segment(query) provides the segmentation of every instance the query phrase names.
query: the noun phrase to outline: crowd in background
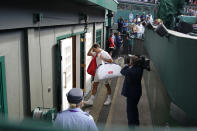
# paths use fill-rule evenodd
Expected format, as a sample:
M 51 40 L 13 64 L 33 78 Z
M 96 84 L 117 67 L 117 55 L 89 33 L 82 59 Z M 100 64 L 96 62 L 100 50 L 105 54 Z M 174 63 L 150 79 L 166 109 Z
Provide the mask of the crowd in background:
M 149 23 L 153 24 L 154 22 L 152 15 L 150 13 L 146 14 L 147 13 L 143 12 L 142 15 L 137 14 L 135 17 L 131 12 L 129 16 L 129 20 L 127 19 L 123 19 L 121 15 L 117 22 L 117 26 L 118 24 L 117 30 L 113 31 L 111 31 L 111 34 L 109 40 L 109 52 L 111 56 L 116 58 L 117 57 L 121 56 L 122 52 L 121 54 L 122 50 L 125 54 L 123 47 L 124 45 L 124 48 L 128 48 L 126 50 L 129 52 L 131 52 L 131 45 L 128 44 L 128 40 L 127 42 L 123 40 L 126 40 L 134 38 L 143 39 L 144 37 L 145 26 Z M 112 52 L 114 52 L 114 55 L 112 55 Z
M 134 2 L 142 2 L 151 3 L 155 3 L 155 4 L 159 2 L 159 0 L 125 0 L 123 1 Z M 118 0 L 120 1 L 122 0 Z
M 185 14 L 189 16 L 197 16 L 197 8 L 195 7 L 188 7 L 190 6 L 184 8 L 184 10 Z
M 117 22 L 118 24 L 118 32 L 123 33 L 121 34 L 126 34 L 133 35 L 133 37 L 138 38 L 143 38 L 145 27 L 147 23 L 149 23 L 153 24 L 153 18 L 151 14 L 149 14 L 151 13 L 147 14 L 146 15 L 144 11 L 141 16 L 138 14 L 135 16 L 132 15 L 134 14 L 130 14 L 129 17 L 129 22 L 128 19 L 126 19 L 124 20 L 120 15 L 120 17 Z
M 192 16 L 197 16 L 197 0 L 185 0 L 185 1 L 187 5 L 184 9 L 184 11 L 185 15 Z
M 186 0 L 187 5 L 197 5 L 197 0 Z

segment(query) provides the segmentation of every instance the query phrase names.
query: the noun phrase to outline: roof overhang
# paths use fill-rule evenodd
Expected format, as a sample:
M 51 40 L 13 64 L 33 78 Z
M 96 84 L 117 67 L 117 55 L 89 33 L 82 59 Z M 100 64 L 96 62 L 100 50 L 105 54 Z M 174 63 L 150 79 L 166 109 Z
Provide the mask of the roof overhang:
M 117 0 L 87 0 L 87 1 L 102 7 L 109 10 L 116 12 L 117 12 L 117 8 L 118 4 Z

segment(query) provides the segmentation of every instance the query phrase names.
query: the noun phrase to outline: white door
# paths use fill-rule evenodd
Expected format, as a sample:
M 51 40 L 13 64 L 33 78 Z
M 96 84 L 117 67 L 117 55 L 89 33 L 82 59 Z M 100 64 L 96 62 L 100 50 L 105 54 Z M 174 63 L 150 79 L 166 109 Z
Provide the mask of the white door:
M 71 89 L 73 88 L 73 82 L 72 77 L 73 79 L 72 72 L 73 69 L 72 64 L 73 66 L 72 57 L 72 38 L 69 38 L 61 40 L 60 44 L 61 48 L 61 54 L 62 58 L 61 65 L 61 83 L 62 99 L 62 110 L 68 109 L 69 106 L 66 95 L 70 90 Z
M 85 76 L 86 80 L 85 83 L 85 87 L 84 87 L 86 91 L 85 94 L 86 96 L 90 90 L 91 92 L 91 78 L 92 76 L 87 73 L 87 69 L 89 64 L 92 59 L 92 57 L 91 56 L 87 56 L 87 54 L 89 50 L 92 46 L 93 42 L 92 36 L 92 32 L 88 33 L 86 33 L 85 36 L 86 42 L 85 42 L 86 58 L 85 56 L 86 60 L 85 58 L 86 62 L 86 78 Z

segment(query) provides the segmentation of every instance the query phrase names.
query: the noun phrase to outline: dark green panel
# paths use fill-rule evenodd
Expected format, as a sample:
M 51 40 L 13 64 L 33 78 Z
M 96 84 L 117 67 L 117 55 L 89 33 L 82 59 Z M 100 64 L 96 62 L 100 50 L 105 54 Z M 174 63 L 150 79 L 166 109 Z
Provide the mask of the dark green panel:
M 109 10 L 114 11 L 116 12 L 117 10 L 117 6 L 118 2 L 117 4 L 114 0 L 88 0 L 88 1 L 103 7 Z
M 6 84 L 5 71 L 5 67 L 4 56 L 1 56 L 0 59 L 0 107 L 1 105 L 0 109 L 0 113 L 1 113 L 5 116 L 7 116 L 8 111 L 7 110 L 7 97 Z
M 181 21 L 191 24 L 196 24 L 197 22 L 197 16 L 185 16 L 181 15 L 177 17 L 181 20 L 179 21 Z
M 102 30 L 100 29 L 96 31 L 96 43 L 100 45 L 101 48 L 101 42 L 102 38 L 101 40 L 102 32 Z
M 196 94 L 197 90 L 196 75 L 197 60 L 196 62 L 197 54 L 196 52 L 197 48 L 197 40 L 187 38 L 183 38 L 175 36 L 170 35 L 170 37 L 169 38 L 165 37 L 161 37 L 154 32 L 154 31 L 146 29 L 145 34 L 145 48 L 146 48 L 155 67 L 158 72 L 161 79 L 172 101 L 186 113 L 189 117 L 197 120 L 197 111 L 196 113 L 197 108 L 196 99 L 197 99 Z
M 159 4 L 157 16 L 158 18 L 162 19 L 162 20 L 164 24 L 167 28 L 172 29 L 174 28 L 174 19 L 178 16 L 182 14 L 183 14 L 184 10 L 185 2 L 185 0 L 162 0 Z
M 108 15 L 108 10 L 106 10 L 105 13 L 105 24 L 107 27 L 108 23 L 108 18 L 107 13 Z
M 57 51 L 55 52 L 57 52 L 56 56 L 57 54 L 57 78 L 56 76 L 57 80 L 56 78 L 57 84 L 57 102 L 56 100 L 57 104 L 57 110 L 60 111 L 61 109 L 61 102 L 62 104 L 61 97 L 61 50 L 60 43 L 60 39 L 57 39 L 57 49 L 56 47 Z
M 2 78 L 2 74 L 1 76 L 2 72 L 2 66 L 0 62 L 0 113 L 3 113 L 3 89 Z

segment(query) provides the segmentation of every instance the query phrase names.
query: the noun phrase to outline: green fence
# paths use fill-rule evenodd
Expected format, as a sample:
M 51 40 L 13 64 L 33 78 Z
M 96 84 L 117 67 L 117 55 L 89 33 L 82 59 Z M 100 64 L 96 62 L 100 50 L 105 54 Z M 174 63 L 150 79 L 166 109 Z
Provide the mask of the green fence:
M 159 76 L 165 87 L 167 91 L 171 101 L 175 104 L 187 114 L 187 116 L 197 121 L 197 111 L 196 113 L 197 107 L 196 101 L 197 97 L 196 95 L 197 89 L 197 84 L 196 80 L 197 70 L 196 72 L 197 63 L 196 59 L 197 55 L 196 51 L 197 49 L 197 39 L 188 38 L 175 36 L 176 35 L 171 35 L 171 33 L 169 37 L 160 37 L 157 33 L 152 30 L 150 30 L 146 29 L 145 34 L 145 42 L 144 44 L 150 57 L 155 67 L 158 72 Z

